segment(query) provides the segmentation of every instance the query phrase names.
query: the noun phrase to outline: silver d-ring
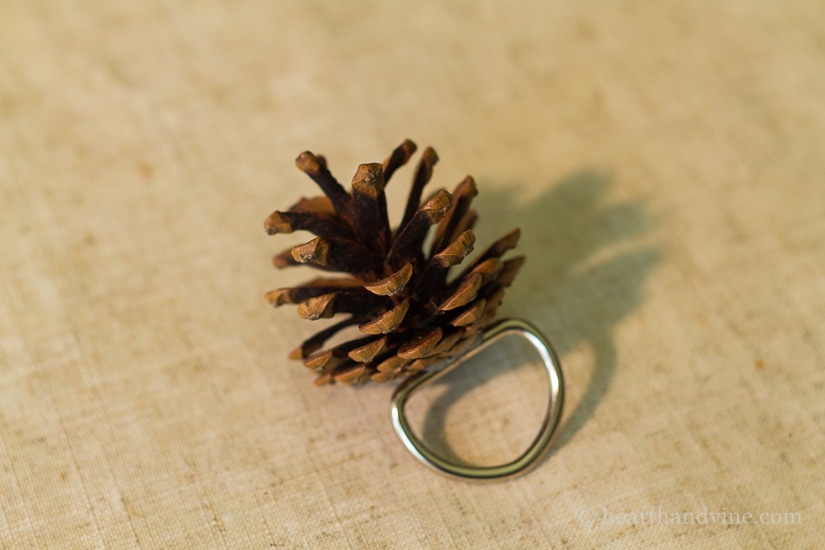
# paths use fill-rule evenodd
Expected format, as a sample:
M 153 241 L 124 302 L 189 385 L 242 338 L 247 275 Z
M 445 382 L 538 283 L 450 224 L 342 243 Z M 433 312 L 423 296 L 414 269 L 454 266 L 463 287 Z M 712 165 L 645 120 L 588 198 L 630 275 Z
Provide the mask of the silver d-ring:
M 563 377 L 558 358 L 546 338 L 532 325 L 521 319 L 504 319 L 492 324 L 483 331 L 476 345 L 458 355 L 442 368 L 432 371 L 426 371 L 409 379 L 397 388 L 391 400 L 391 410 L 393 426 L 404 445 L 419 460 L 443 474 L 468 480 L 482 481 L 514 477 L 526 472 L 537 463 L 548 449 L 560 421 L 564 397 Z M 524 453 L 513 461 L 499 466 L 481 467 L 455 463 L 438 456 L 431 451 L 414 435 L 404 412 L 406 402 L 416 389 L 441 377 L 460 365 L 464 359 L 478 351 L 494 340 L 508 334 L 517 334 L 527 339 L 540 354 L 549 378 L 549 401 L 539 434 Z

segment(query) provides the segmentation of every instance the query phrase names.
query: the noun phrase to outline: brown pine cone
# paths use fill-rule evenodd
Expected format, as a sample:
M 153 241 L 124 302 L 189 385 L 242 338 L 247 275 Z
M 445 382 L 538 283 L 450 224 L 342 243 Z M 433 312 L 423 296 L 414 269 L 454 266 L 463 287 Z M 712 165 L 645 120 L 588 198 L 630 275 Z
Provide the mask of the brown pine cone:
M 422 192 L 438 159 L 434 149 L 426 148 L 418 164 L 401 223 L 394 232 L 389 226 L 384 189 L 394 172 L 409 161 L 417 146 L 407 139 L 382 163 L 360 164 L 352 180 L 352 191 L 348 193 L 327 168 L 325 159 L 306 151 L 297 157 L 296 165 L 319 185 L 325 195 L 301 200 L 287 210 L 273 212 L 264 223 L 269 234 L 307 230 L 318 237 L 274 256 L 275 267 L 306 264 L 324 271 L 346 273 L 345 277 L 319 277 L 293 288 L 283 288 L 269 292 L 266 299 L 274 305 L 296 304 L 299 317 L 312 320 L 329 318 L 339 313 L 349 316 L 312 336 L 289 355 L 317 373 L 316 383 L 384 381 L 421 370 L 460 352 L 493 318 L 504 293 L 524 261 L 522 255 L 502 262 L 501 255 L 518 244 L 518 228 L 496 241 L 458 275 L 448 279 L 448 270 L 461 263 L 472 250 L 476 237 L 471 230 L 478 216 L 469 206 L 477 192 L 474 180 L 468 175 L 451 194 L 441 189 L 422 201 Z M 324 344 L 340 330 L 356 325 L 364 336 L 324 349 Z M 433 225 L 438 225 L 428 253 L 424 251 L 424 240 Z

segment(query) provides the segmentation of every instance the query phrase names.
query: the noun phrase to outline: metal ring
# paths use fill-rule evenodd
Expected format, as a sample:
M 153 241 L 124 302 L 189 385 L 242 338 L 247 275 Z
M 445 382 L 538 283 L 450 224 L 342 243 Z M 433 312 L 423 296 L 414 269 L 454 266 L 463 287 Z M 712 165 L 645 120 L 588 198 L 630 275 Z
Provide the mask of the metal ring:
M 443 474 L 467 480 L 483 481 L 515 477 L 526 472 L 537 463 L 548 449 L 560 421 L 564 397 L 563 378 L 559 360 L 547 339 L 532 325 L 522 319 L 504 319 L 491 325 L 483 331 L 477 344 L 454 358 L 442 369 L 424 372 L 407 380 L 395 390 L 391 400 L 391 412 L 393 425 L 399 437 L 407 449 L 419 460 Z M 438 456 L 428 449 L 414 434 L 404 413 L 406 402 L 416 389 L 443 376 L 460 365 L 463 359 L 482 349 L 494 340 L 508 334 L 517 334 L 527 339 L 540 354 L 548 375 L 550 388 L 548 405 L 539 434 L 524 453 L 512 462 L 497 466 L 485 467 L 466 465 L 452 462 Z

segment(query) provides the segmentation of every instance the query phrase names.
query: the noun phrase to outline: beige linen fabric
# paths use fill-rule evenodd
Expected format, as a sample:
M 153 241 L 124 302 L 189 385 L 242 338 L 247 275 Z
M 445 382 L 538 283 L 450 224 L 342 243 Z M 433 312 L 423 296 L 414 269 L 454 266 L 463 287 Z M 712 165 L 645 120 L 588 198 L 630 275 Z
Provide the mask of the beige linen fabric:
M 3 0 L 0 11 L 0 548 L 695 548 L 814 548 L 823 546 L 825 237 L 825 4 L 816 1 L 648 2 L 144 2 Z M 380 161 L 406 136 L 440 154 L 434 186 L 453 187 L 469 172 L 479 181 L 480 246 L 518 225 L 528 262 L 507 296 L 501 314 L 529 318 L 551 337 L 563 361 L 569 400 L 554 451 L 529 476 L 501 483 L 475 485 L 444 479 L 416 462 L 398 442 L 387 416 L 391 385 L 314 387 L 312 374 L 284 356 L 317 328 L 287 308 L 272 310 L 262 294 L 308 277 L 305 271 L 274 272 L 268 258 L 303 236 L 267 237 L 261 225 L 267 214 L 317 190 L 291 162 L 305 148 L 325 154 L 338 177 L 347 184 L 358 163 Z M 430 415 L 416 414 L 434 443 L 473 461 L 495 460 L 531 438 L 542 399 L 537 371 L 517 366 L 521 351 L 502 351 L 471 372 L 475 389 L 440 387 Z M 723 525 L 708 513 L 753 514 L 756 524 Z M 389 188 L 392 199 L 403 201 L 409 169 Z

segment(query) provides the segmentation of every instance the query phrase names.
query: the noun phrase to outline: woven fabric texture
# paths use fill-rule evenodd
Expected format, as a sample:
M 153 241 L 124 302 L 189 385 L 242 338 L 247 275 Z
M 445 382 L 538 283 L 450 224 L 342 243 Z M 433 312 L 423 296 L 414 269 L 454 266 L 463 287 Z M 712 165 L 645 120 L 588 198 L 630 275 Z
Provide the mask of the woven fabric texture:
M 825 431 L 825 102 L 825 4 L 813 0 L 708 2 L 323 2 L 144 2 L 3 0 L 0 17 L 0 548 L 814 548 L 823 546 Z M 548 335 L 561 357 L 567 385 L 567 405 L 554 449 L 532 473 L 509 482 L 469 484 L 444 478 L 419 464 L 398 441 L 388 417 L 393 384 L 315 387 L 312 373 L 285 355 L 320 326 L 298 319 L 293 307 L 270 308 L 263 294 L 313 276 L 306 269 L 275 271 L 270 257 L 307 235 L 266 236 L 262 220 L 318 189 L 292 163 L 301 150 L 320 152 L 345 185 L 361 162 L 381 162 L 405 137 L 436 149 L 440 158 L 431 187 L 452 189 L 469 172 L 479 184 L 477 249 L 518 225 L 527 262 L 505 298 L 499 315 L 527 318 Z M 420 398 L 412 419 L 434 447 L 477 463 L 506 459 L 528 444 L 542 412 L 542 377 L 512 341 Z M 398 221 L 413 168 L 407 167 L 388 190 L 393 220 Z

